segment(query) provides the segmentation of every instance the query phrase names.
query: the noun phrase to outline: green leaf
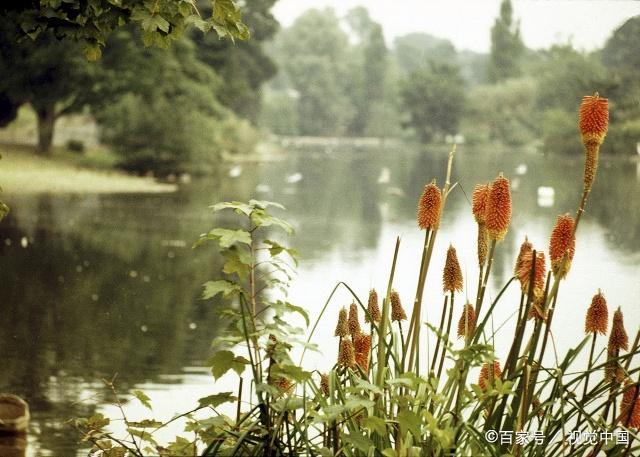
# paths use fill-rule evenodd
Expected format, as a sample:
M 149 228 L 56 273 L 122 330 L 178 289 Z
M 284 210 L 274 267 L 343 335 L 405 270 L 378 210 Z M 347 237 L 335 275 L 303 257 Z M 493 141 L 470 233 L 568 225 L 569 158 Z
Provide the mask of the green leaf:
M 238 399 L 232 395 L 232 392 L 222 392 L 216 394 L 201 398 L 198 401 L 200 406 L 204 407 L 205 406 L 210 406 L 215 408 L 221 404 L 228 402 L 236 401 Z
M 293 233 L 293 227 L 287 222 L 282 219 L 270 215 L 265 212 L 265 210 L 257 209 L 251 213 L 251 221 L 258 227 L 276 226 L 282 228 L 285 232 L 289 234 Z
M 421 431 L 421 421 L 417 414 L 412 411 L 407 409 L 404 409 L 398 413 L 397 419 L 400 429 L 402 436 L 409 432 L 413 435 L 416 441 L 420 441 Z
M 103 450 L 101 456 L 106 457 L 125 457 L 126 453 L 126 448 L 125 448 L 121 446 L 111 448 Z
M 223 268 L 223 272 L 230 275 L 237 274 L 239 278 L 243 278 L 247 276 L 250 271 L 252 258 L 248 249 L 237 249 L 233 247 L 228 250 L 223 252 L 223 256 L 226 258 Z
M 237 243 L 249 245 L 251 244 L 251 235 L 249 232 L 242 230 L 235 230 L 220 228 L 216 228 L 206 234 L 201 236 L 200 239 L 204 238 L 210 240 L 217 240 L 220 247 L 224 249 L 228 248 Z
M 197 449 L 195 443 L 194 443 L 183 437 L 177 436 L 174 442 L 169 444 L 168 449 L 169 453 L 167 454 L 173 457 L 184 456 L 190 456 L 197 455 Z
M 292 313 L 296 313 L 303 317 L 306 323 L 307 328 L 310 323 L 310 319 L 307 311 L 303 308 L 284 301 L 280 300 L 271 304 L 272 307 L 277 314 Z
M 100 59 L 102 55 L 102 50 L 99 44 L 95 43 L 89 43 L 84 46 L 84 51 L 86 59 L 90 61 L 96 61 Z
M 371 440 L 365 436 L 356 432 L 350 434 L 343 434 L 342 438 L 346 443 L 350 444 L 355 448 L 365 453 L 367 453 L 370 448 L 374 445 Z
M 376 385 L 372 384 L 369 382 L 365 380 L 361 379 L 359 379 L 355 387 L 349 388 L 349 391 L 365 390 L 376 394 L 382 394 L 382 389 L 381 389 Z
M 232 209 L 239 213 L 244 215 L 249 216 L 254 209 L 253 205 L 241 202 L 234 201 L 230 202 L 223 202 L 215 204 L 210 206 L 213 212 L 217 212 L 226 209 Z
M 96 430 L 100 430 L 110 424 L 110 419 L 105 417 L 102 413 L 96 413 L 89 418 L 85 420 L 79 420 L 82 422 L 82 426 L 87 427 L 85 428 Z
M 131 421 L 126 422 L 127 426 L 135 428 L 157 428 L 161 426 L 162 426 L 162 422 L 151 419 L 146 419 L 144 420 L 135 422 Z
M 350 410 L 361 409 L 365 409 L 373 407 L 376 403 L 371 400 L 355 396 L 353 396 L 348 398 L 344 405 L 346 409 Z
M 241 375 L 249 361 L 243 357 L 237 356 L 231 351 L 223 350 L 216 353 L 207 360 L 207 365 L 211 366 L 211 371 L 215 379 L 218 379 L 228 371 L 233 369 L 239 375 Z
M 304 382 L 311 378 L 311 373 L 302 369 L 301 367 L 293 365 L 283 364 L 276 364 L 271 366 L 271 370 L 272 376 L 276 378 L 281 377 L 285 377 L 296 382 Z
M 263 242 L 269 246 L 269 252 L 272 257 L 274 257 L 282 253 L 282 252 L 286 252 L 289 256 L 295 263 L 297 266 L 297 260 L 298 252 L 294 249 L 285 247 L 277 242 L 272 240 L 267 239 Z
M 150 401 L 150 399 L 143 391 L 139 390 L 135 390 L 131 392 L 140 402 L 145 407 L 150 410 L 152 409 Z
M 386 426 L 386 422 L 381 418 L 374 416 L 368 416 L 363 421 L 363 427 L 381 436 L 385 436 L 387 431 Z
M 248 201 L 250 202 L 249 203 L 252 207 L 262 209 L 266 209 L 269 207 L 274 207 L 278 208 L 282 210 L 286 210 L 284 206 L 278 203 L 269 201 L 252 199 Z
M 226 280 L 218 280 L 214 281 L 208 281 L 203 285 L 204 289 L 201 299 L 210 299 L 216 296 L 217 294 L 222 293 L 224 298 L 227 298 L 235 294 L 242 292 L 241 287 L 234 283 L 230 281 Z
M 139 430 L 135 428 L 129 427 L 128 429 L 127 427 L 127 432 L 134 436 L 139 437 L 141 440 L 146 441 L 155 445 L 157 445 L 157 443 L 153 437 L 149 432 L 143 430 Z

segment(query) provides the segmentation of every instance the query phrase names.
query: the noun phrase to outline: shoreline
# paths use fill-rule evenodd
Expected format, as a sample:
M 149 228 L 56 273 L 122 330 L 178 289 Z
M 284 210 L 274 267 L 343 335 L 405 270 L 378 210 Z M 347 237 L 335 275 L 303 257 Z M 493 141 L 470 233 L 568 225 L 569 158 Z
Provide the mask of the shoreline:
M 27 146 L 0 144 L 0 185 L 3 191 L 2 195 L 8 198 L 14 195 L 48 193 L 91 194 L 120 193 L 162 193 L 175 192 L 179 186 L 175 184 L 157 182 L 152 178 L 133 176 L 116 170 L 101 170 L 84 167 L 74 164 L 62 158 L 52 157 L 43 157 L 36 154 Z

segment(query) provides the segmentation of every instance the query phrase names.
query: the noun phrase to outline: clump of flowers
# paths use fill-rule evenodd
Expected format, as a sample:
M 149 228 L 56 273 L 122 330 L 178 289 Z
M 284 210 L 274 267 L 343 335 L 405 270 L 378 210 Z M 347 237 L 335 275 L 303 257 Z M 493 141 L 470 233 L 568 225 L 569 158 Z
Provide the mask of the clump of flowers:
M 338 319 L 335 331 L 335 336 L 340 337 L 344 337 L 348 336 L 349 332 L 347 312 L 346 308 L 342 307 L 339 312 Z
M 534 266 L 534 251 L 523 252 L 522 258 L 519 259 L 520 263 L 520 267 L 517 273 L 517 277 L 521 285 L 521 289 L 523 293 L 527 294 L 530 286 L 530 280 Z M 533 290 L 534 296 L 538 297 L 542 295 L 545 287 L 545 277 L 546 271 L 545 256 L 543 252 L 535 252 L 535 271 L 533 271 L 534 279 Z
M 358 316 L 358 312 L 357 305 L 353 302 L 350 306 L 348 318 L 348 331 L 352 338 L 361 333 L 361 329 Z
M 422 229 L 435 229 L 439 226 L 442 204 L 442 195 L 434 180 L 431 183 L 425 186 L 421 197 L 418 204 L 417 216 L 418 226 Z
M 579 109 L 579 129 L 581 133 L 583 144 L 585 148 L 585 163 L 583 183 L 585 192 L 588 192 L 591 188 L 595 179 L 598 163 L 599 149 L 605 138 L 608 128 L 609 113 L 608 106 L 608 100 L 605 98 L 601 98 L 597 93 L 592 96 L 585 96 Z
M 484 184 L 482 185 L 476 185 L 472 197 L 472 212 L 476 221 L 478 230 L 477 243 L 477 249 L 478 265 L 483 266 L 486 262 L 486 260 L 488 249 L 487 241 L 488 237 L 486 227 L 486 204 L 489 191 L 489 184 Z
M 354 341 L 355 349 L 355 360 L 357 365 L 360 366 L 364 373 L 368 373 L 370 355 L 371 345 L 371 335 L 362 333 L 357 335 Z
M 391 321 L 399 321 L 406 320 L 407 316 L 405 311 L 401 303 L 400 296 L 395 290 L 390 293 L 391 315 Z
M 481 368 L 478 383 L 480 389 L 485 390 L 490 386 L 495 385 L 495 380 L 500 378 L 502 376 L 502 372 L 501 367 L 499 361 L 496 360 L 491 363 L 484 363 Z
M 459 292 L 463 290 L 463 278 L 461 268 L 458 260 L 456 250 L 451 244 L 447 251 L 445 264 L 443 272 L 443 292 Z
M 476 327 L 476 316 L 475 309 L 470 303 L 466 303 L 464 307 L 463 312 L 460 319 L 458 323 L 457 334 L 458 338 L 467 338 L 471 336 L 475 333 Z
M 356 364 L 354 344 L 350 338 L 345 338 L 341 340 L 339 354 L 337 363 L 341 366 L 348 368 L 354 368 Z
M 565 277 L 569 271 L 571 266 L 575 251 L 574 220 L 570 215 L 566 214 L 558 217 L 550 238 L 549 253 L 553 275 L 561 278 Z
M 369 323 L 372 319 L 374 323 L 375 322 L 380 322 L 381 316 L 380 310 L 378 302 L 378 295 L 375 289 L 371 289 L 369 293 L 368 304 L 367 311 L 369 312 L 365 314 L 365 323 Z
M 500 174 L 491 184 L 488 193 L 485 211 L 486 227 L 489 239 L 495 241 L 499 241 L 503 240 L 508 230 L 511 218 L 511 200 L 509 180 Z
M 605 335 L 608 327 L 608 310 L 606 300 L 602 293 L 600 291 L 595 295 L 593 296 L 591 304 L 587 311 L 585 322 L 585 333 L 588 333 Z

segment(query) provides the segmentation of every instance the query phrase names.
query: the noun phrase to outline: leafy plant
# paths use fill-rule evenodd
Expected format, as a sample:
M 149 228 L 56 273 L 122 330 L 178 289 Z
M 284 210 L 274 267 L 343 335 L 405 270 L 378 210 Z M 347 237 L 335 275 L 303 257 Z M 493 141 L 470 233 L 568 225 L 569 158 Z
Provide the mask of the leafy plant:
M 453 343 L 452 326 L 456 296 L 463 288 L 463 278 L 454 247 L 448 248 L 443 276 L 443 311 L 438 327 L 422 321 L 421 308 L 436 240 L 448 196 L 458 185 L 451 182 L 454 150 L 449 157 L 445 185 L 440 189 L 434 181 L 426 185 L 418 205 L 418 226 L 426 232 L 409 325 L 399 295 L 392 289 L 400 243 L 396 243 L 381 309 L 374 289 L 364 301 L 344 281 L 335 286 L 306 338 L 284 315 L 297 313 L 310 325 L 307 312 L 285 300 L 295 261 L 295 252 L 267 236 L 272 228 L 291 234 L 291 225 L 269 213 L 278 204 L 259 201 L 218 203 L 212 206 L 214 212 L 233 211 L 242 221 L 238 228 L 217 227 L 200 236 L 195 246 L 214 243 L 225 260 L 222 277 L 205 283 L 203 297 L 208 300 L 221 296 L 225 305 L 219 313 L 226 329 L 216 341 L 217 352 L 208 361 L 215 379 L 234 374 L 239 377 L 238 395 L 223 391 L 201 399 L 197 407 L 162 424 L 155 421 L 128 423 L 128 438 L 117 438 L 107 430 L 108 420 L 99 415 L 74 422 L 104 455 L 142 455 L 144 451 L 172 455 L 226 456 L 231 455 L 278 456 L 282 455 L 409 456 L 597 455 L 602 450 L 612 456 L 637 454 L 640 446 L 633 444 L 640 426 L 639 369 L 631 361 L 640 351 L 640 331 L 630 347 L 620 308 L 614 315 L 605 359 L 597 349 L 597 335 L 607 331 L 608 313 L 603 294 L 597 293 L 586 316 L 586 337 L 549 365 L 544 358 L 552 336 L 551 326 L 562 283 L 570 272 L 575 247 L 575 238 L 595 177 L 599 149 L 608 125 L 607 101 L 597 96 L 585 97 L 580 111 L 580 125 L 585 153 L 585 176 L 576 216 L 560 215 L 549 241 L 550 273 L 546 273 L 546 255 L 524 240 L 512 276 L 490 302 L 487 291 L 495 253 L 509 228 L 511 214 L 510 183 L 501 173 L 492 182 L 475 186 L 471 211 L 478 225 L 478 287 L 473 303 L 467 303 L 456 328 L 460 343 Z M 312 373 L 302 368 L 305 350 L 316 348 L 310 343 L 338 288 L 343 287 L 353 296 L 353 303 L 339 312 L 336 328 L 339 350 L 336 364 L 326 373 Z M 521 292 L 512 344 L 501 365 L 488 324 L 506 290 L 519 283 Z M 187 418 L 186 432 L 195 432 L 194 440 L 179 437 L 166 448 L 156 443 L 152 433 L 181 417 Z M 235 419 L 216 412 L 215 407 L 228 402 L 236 402 Z M 578 356 L 591 339 L 587 369 L 576 368 Z M 433 351 L 425 348 L 425 325 L 438 341 Z M 210 418 L 195 419 L 194 411 L 213 410 Z M 149 408 L 149 399 L 137 390 L 132 395 Z M 469 382 L 469 372 L 480 367 L 478 383 Z M 301 349 L 300 363 L 295 363 L 290 354 L 293 348 Z M 578 439 L 582 434 L 599 433 L 595 439 Z M 243 386 L 247 370 L 251 380 L 250 390 Z M 362 328 L 358 313 L 363 312 L 368 329 Z
M 211 16 L 202 18 L 193 0 L 159 0 L 152 2 L 140 0 L 93 0 L 89 1 L 71 0 L 44 0 L 34 7 L 30 2 L 3 7 L 4 13 L 16 14 L 16 19 L 23 33 L 35 40 L 42 32 L 51 30 L 58 36 L 66 36 L 85 43 L 85 53 L 88 59 L 93 60 L 100 58 L 108 33 L 129 23 L 135 24 L 141 29 L 143 42 L 147 46 L 167 47 L 173 39 L 181 36 L 188 25 L 192 24 L 204 32 L 214 30 L 221 37 L 248 39 L 250 30 L 241 22 L 241 10 L 233 0 L 211 0 Z

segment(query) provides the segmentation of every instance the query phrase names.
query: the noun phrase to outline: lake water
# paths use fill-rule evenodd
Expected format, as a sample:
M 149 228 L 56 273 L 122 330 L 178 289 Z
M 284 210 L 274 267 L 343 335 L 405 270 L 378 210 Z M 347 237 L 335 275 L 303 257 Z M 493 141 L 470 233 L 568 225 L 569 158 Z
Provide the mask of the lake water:
M 211 248 L 189 249 L 193 241 L 217 222 L 206 207 L 221 200 L 245 200 L 253 197 L 281 202 L 289 209 L 284 215 L 297 229 L 291 243 L 301 254 L 299 270 L 290 292 L 290 300 L 316 315 L 337 281 L 347 281 L 364 300 L 370 287 L 385 290 L 396 235 L 402 238 L 395 286 L 406 303 L 413 301 L 423 236 L 415 224 L 415 206 L 423 185 L 435 177 L 443 184 L 447 148 L 420 150 L 391 147 L 345 151 L 323 148 L 289 153 L 283 161 L 223 167 L 219 176 L 182 186 L 177 193 L 150 195 L 21 195 L 17 189 L 5 189 L 13 213 L 0 224 L 0 348 L 2 355 L 0 390 L 17 393 L 29 401 L 33 415 L 27 455 L 59 456 L 86 455 L 86 445 L 65 421 L 97 411 L 115 414 L 101 379 L 117 377 L 117 387 L 124 398 L 131 389 L 142 389 L 153 399 L 155 419 L 164 419 L 193 407 L 199 397 L 236 387 L 224 382 L 217 386 L 203 365 L 217 331 L 215 305 L 199 300 L 202 282 L 218 277 L 220 262 Z M 454 243 L 465 275 L 465 296 L 474 297 L 477 274 L 475 251 L 476 230 L 468 200 L 475 184 L 489 180 L 502 171 L 512 180 L 514 217 L 507 238 L 497 248 L 489 295 L 493 296 L 512 274 L 515 255 L 526 234 L 538 249 L 545 249 L 557 214 L 575 211 L 581 189 L 582 160 L 513 153 L 477 152 L 463 145 L 454 159 L 453 180 L 461 183 L 450 196 L 437 240 L 424 301 L 427 319 L 437 324 L 442 304 L 441 273 L 447 246 Z M 622 306 L 630 338 L 634 337 L 640 323 L 640 165 L 634 162 L 604 161 L 578 234 L 576 254 L 570 276 L 562 285 L 553 327 L 556 349 L 560 355 L 583 338 L 584 315 L 593 294 L 601 287 L 611 308 Z M 338 344 L 332 336 L 337 309 L 352 300 L 343 289 L 332 300 L 328 315 L 315 337 L 325 355 L 309 354 L 305 366 L 325 369 L 333 363 Z M 519 296 L 515 284 L 499 303 L 493 322 L 497 357 L 505 359 Z M 133 419 L 145 413 L 134 401 L 124 404 Z M 463 298 L 459 298 L 454 318 L 458 320 Z M 550 348 L 546 361 L 553 364 L 554 354 Z

